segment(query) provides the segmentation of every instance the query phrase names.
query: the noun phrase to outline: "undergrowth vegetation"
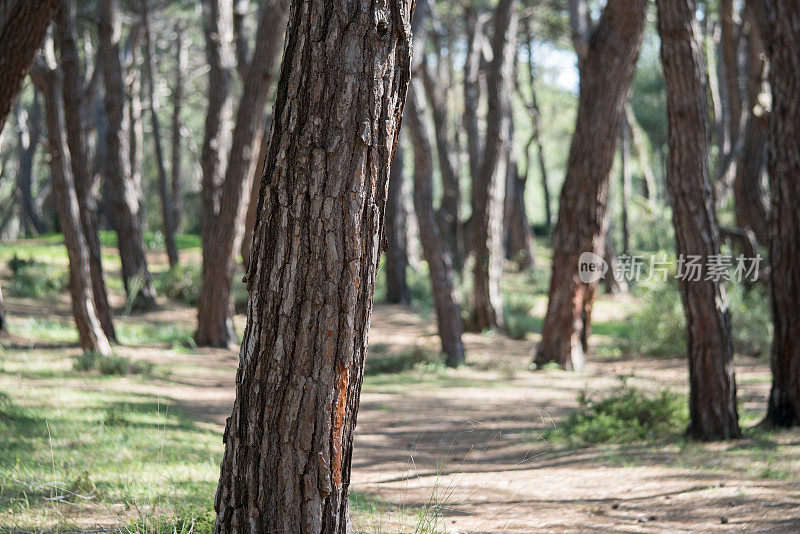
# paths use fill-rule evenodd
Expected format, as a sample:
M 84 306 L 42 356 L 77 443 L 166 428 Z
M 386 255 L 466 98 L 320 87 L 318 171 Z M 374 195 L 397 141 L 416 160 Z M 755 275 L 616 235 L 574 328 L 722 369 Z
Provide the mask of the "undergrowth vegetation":
M 688 419 L 685 398 L 666 389 L 656 392 L 649 392 L 630 385 L 623 381 L 619 387 L 597 398 L 593 398 L 584 390 L 578 396 L 578 407 L 566 420 L 562 425 L 548 432 L 545 437 L 552 441 L 564 441 L 574 445 L 605 443 L 628 443 L 647 440 L 656 440 L 676 435 L 685 429 Z
M 29 258 L 24 258 L 14 255 L 8 262 L 8 266 L 12 274 L 8 289 L 11 294 L 20 297 L 36 298 L 56 296 L 68 288 L 69 280 L 68 270 L 64 267 L 42 262 Z
M 132 360 L 126 357 L 117 355 L 105 355 L 95 352 L 84 352 L 76 356 L 73 369 L 79 372 L 87 372 L 96 371 L 103 375 L 116 375 L 123 376 L 131 374 L 152 375 L 155 366 L 150 362 L 142 360 Z

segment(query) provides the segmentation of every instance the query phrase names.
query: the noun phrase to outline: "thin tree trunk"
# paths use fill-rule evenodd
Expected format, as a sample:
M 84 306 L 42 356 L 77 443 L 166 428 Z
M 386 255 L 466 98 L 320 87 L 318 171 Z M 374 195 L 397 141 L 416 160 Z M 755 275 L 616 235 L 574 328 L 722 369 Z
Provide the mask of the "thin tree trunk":
M 487 76 L 488 109 L 485 145 L 481 156 L 480 173 L 472 195 L 473 206 L 472 227 L 475 260 L 473 272 L 474 314 L 474 328 L 479 331 L 495 328 L 502 330 L 504 326 L 502 296 L 500 286 L 503 264 L 503 218 L 507 161 L 504 155 L 509 142 L 507 122 L 509 114 L 512 67 L 515 54 L 517 17 L 514 0 L 499 0 L 494 15 L 495 28 L 492 43 L 493 57 Z
M 109 215 L 118 239 L 124 286 L 128 297 L 137 307 L 149 308 L 155 305 L 155 292 L 146 259 L 139 210 L 139 203 L 130 171 L 125 136 L 127 132 L 125 121 L 125 93 L 120 56 L 118 7 L 116 0 L 100 0 L 98 60 L 102 66 L 105 89 L 105 106 L 108 125 L 106 146 L 107 156 L 105 164 L 106 178 L 109 190 Z
M 579 256 L 586 251 L 602 256 L 606 229 L 605 216 L 610 174 L 617 143 L 619 129 L 639 53 L 644 28 L 647 2 L 643 0 L 609 0 L 589 42 L 588 54 L 582 62 L 580 94 L 576 126 L 571 145 L 566 177 L 561 192 L 558 218 L 553 237 L 554 253 L 548 307 L 535 360 L 537 367 L 553 361 L 566 369 L 581 369 L 586 358 L 580 340 L 587 337 L 581 330 L 589 330 L 591 304 L 595 294 L 597 282 L 583 283 L 578 277 Z
M 404 157 L 402 146 L 399 142 L 392 162 L 390 172 L 390 177 L 385 216 L 386 254 L 386 298 L 387 302 L 407 305 L 412 300 L 407 282 L 406 272 L 408 266 L 406 221 L 404 201 L 402 194 L 404 178 Z
M 438 227 L 433 206 L 433 172 L 432 147 L 424 119 L 424 93 L 419 79 L 416 75 L 409 89 L 405 118 L 407 131 L 414 151 L 414 203 L 424 255 L 428 265 L 436 313 L 438 331 L 447 365 L 453 367 L 463 364 L 465 358 L 462 341 L 463 325 L 458 302 L 458 297 L 453 278 L 452 260 Z
M 155 43 L 151 31 L 151 16 L 149 10 L 149 0 L 141 0 L 141 13 L 144 43 L 144 70 L 151 118 L 152 134 L 155 150 L 155 158 L 158 175 L 159 190 L 161 199 L 162 215 L 162 227 L 164 240 L 170 268 L 177 266 L 179 262 L 179 258 L 174 236 L 175 228 L 173 217 L 174 213 L 168 180 L 166 173 L 159 116 L 157 112 L 159 105 L 155 88 L 155 68 L 154 64 L 155 50 Z
M 252 249 L 253 235 L 257 213 L 260 188 L 262 179 L 265 160 L 269 144 L 270 119 L 268 118 L 263 134 L 259 134 L 260 138 L 258 141 L 259 149 L 257 162 L 253 176 L 253 183 L 251 184 L 247 210 L 245 217 L 245 227 L 241 247 L 242 264 L 245 271 L 249 268 L 249 263 Z
M 469 32 L 469 37 L 466 61 L 464 69 L 463 94 L 464 106 L 464 128 L 466 132 L 469 168 L 472 186 L 474 188 L 481 169 L 481 149 L 482 145 L 478 117 L 480 97 L 480 68 L 484 36 L 483 29 L 485 21 L 483 17 L 474 17 L 469 11 L 466 18 Z
M 59 0 L 41 0 L 35 2 L 23 1 L 5 2 L 0 11 L 0 132 L 2 132 L 7 116 L 13 107 L 36 52 L 42 43 L 48 27 L 59 5 Z
M 97 225 L 97 210 L 93 179 L 89 166 L 85 131 L 83 127 L 84 117 L 87 112 L 84 99 L 86 92 L 80 73 L 78 47 L 77 43 L 76 0 L 62 0 L 61 6 L 56 17 L 56 34 L 60 56 L 60 67 L 63 77 L 62 85 L 66 134 L 66 140 L 70 153 L 71 169 L 78 201 L 81 224 L 88 248 L 90 275 L 96 313 L 106 337 L 112 341 L 116 341 L 115 333 L 102 264 L 101 247 Z
M 292 2 L 269 151 L 260 196 L 253 255 L 248 277 L 251 300 L 237 378 L 236 399 L 224 436 L 226 447 L 215 505 L 218 514 L 215 533 L 294 532 L 308 534 L 345 534 L 349 528 L 348 492 L 353 440 L 379 254 L 391 157 L 395 150 L 409 74 L 411 1 L 394 2 L 390 9 L 374 4 L 364 10 L 352 4 L 339 11 L 329 10 L 325 1 Z M 313 71 L 319 76 L 302 76 Z
M 18 104 L 17 121 L 17 143 L 19 159 L 17 177 L 17 188 L 20 192 L 22 212 L 38 234 L 46 233 L 47 229 L 45 222 L 40 218 L 38 206 L 33 196 L 33 161 L 41 136 L 41 107 L 39 101 L 38 91 L 34 91 L 33 102 L 29 110 L 25 110 L 22 106 Z
M 622 251 L 624 255 L 630 255 L 630 231 L 629 224 L 628 207 L 630 203 L 631 193 L 630 152 L 630 128 L 625 117 L 621 120 L 620 143 L 620 220 L 622 235 Z
M 65 127 L 62 94 L 62 74 L 53 68 L 55 61 L 54 57 L 50 57 L 50 66 L 46 65 L 43 61 L 38 62 L 31 71 L 32 79 L 43 93 L 45 101 L 51 173 L 59 220 L 69 258 L 70 288 L 74 318 L 83 350 L 89 352 L 96 352 L 106 355 L 112 351 L 95 312 L 95 307 L 90 274 L 88 246 L 84 235 L 80 217 L 80 209 L 71 170 L 70 155 L 65 139 Z M 53 56 L 52 49 L 48 55 Z
M 209 257 L 203 256 L 202 284 L 198 306 L 198 327 L 194 341 L 199 345 L 222 347 L 229 346 L 237 341 L 232 325 L 230 294 L 235 266 L 236 253 L 240 248 L 244 232 L 244 220 L 247 208 L 246 193 L 250 192 L 253 178 L 251 165 L 258 129 L 263 130 L 266 119 L 266 105 L 280 51 L 281 38 L 288 12 L 287 0 L 274 0 L 261 7 L 260 17 L 252 59 L 245 80 L 243 92 L 239 107 L 226 169 L 220 193 L 219 210 L 213 221 L 213 228 L 205 247 Z
M 174 84 L 172 95 L 173 112 L 172 116 L 171 163 L 171 196 L 174 228 L 176 232 L 180 233 L 182 229 L 183 205 L 182 180 L 181 137 L 182 125 L 182 109 L 184 94 L 184 83 L 183 79 L 184 73 L 187 69 L 187 50 L 183 37 L 183 22 L 175 24 L 175 59 Z
M 140 227 L 144 228 L 146 223 L 146 207 L 142 174 L 144 161 L 144 128 L 143 123 L 141 66 L 139 58 L 141 23 L 140 19 L 135 19 L 130 26 L 123 69 L 125 84 L 127 110 L 127 122 L 128 148 L 127 155 L 130 175 L 138 203 L 138 215 Z
M 534 250 L 533 233 L 528 217 L 525 202 L 525 190 L 527 183 L 527 174 L 519 174 L 514 144 L 514 129 L 513 116 L 509 107 L 507 120 L 508 128 L 508 145 L 506 151 L 507 166 L 506 181 L 506 193 L 504 215 L 504 243 L 505 257 L 516 262 L 520 270 L 525 270 L 533 267 Z
M 655 176 L 649 158 L 649 148 L 646 139 L 646 134 L 637 121 L 632 107 L 629 101 L 625 105 L 625 119 L 628 126 L 631 140 L 634 148 L 643 174 L 644 182 L 644 187 L 643 196 L 648 200 L 656 198 L 658 193 Z
M 713 256 L 720 254 L 719 233 L 715 217 L 713 196 L 708 177 L 708 134 L 706 97 L 701 50 L 693 0 L 657 0 L 658 14 L 658 29 L 661 39 L 661 54 L 667 91 L 667 111 L 669 134 L 669 156 L 667 164 L 667 183 L 672 207 L 678 257 L 686 259 L 696 254 L 706 266 Z M 741 435 L 738 422 L 729 312 L 724 289 L 718 279 L 709 279 L 704 268 L 698 280 L 690 276 L 680 280 L 681 294 L 687 321 L 687 348 L 689 367 L 689 405 L 690 417 L 689 434 L 696 439 L 715 440 L 734 438 Z
M 800 150 L 800 126 L 798 120 L 800 110 L 800 0 L 755 0 L 770 66 L 769 77 L 772 95 L 769 136 L 769 161 L 771 209 L 770 214 L 770 247 L 772 314 L 774 329 L 771 362 L 773 382 L 768 403 L 767 423 L 784 427 L 800 425 L 800 263 L 800 244 L 797 239 L 800 234 Z
M 0 334 L 8 332 L 8 327 L 6 317 L 2 294 L 2 290 L 0 287 Z

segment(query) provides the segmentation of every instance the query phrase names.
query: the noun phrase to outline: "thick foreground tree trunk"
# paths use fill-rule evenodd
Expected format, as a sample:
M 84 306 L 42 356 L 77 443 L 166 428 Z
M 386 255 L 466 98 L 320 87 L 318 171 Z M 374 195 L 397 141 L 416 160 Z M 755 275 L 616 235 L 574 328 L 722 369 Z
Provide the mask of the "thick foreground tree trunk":
M 177 266 L 179 262 L 179 258 L 174 236 L 175 226 L 173 218 L 174 213 L 168 180 L 166 173 L 160 123 L 158 115 L 158 102 L 155 87 L 155 45 L 151 31 L 151 18 L 149 8 L 149 0 L 141 0 L 141 13 L 144 42 L 144 71 L 151 117 L 152 135 L 155 151 L 155 158 L 158 175 L 158 180 L 162 211 L 162 231 L 170 268 Z
M 770 63 L 769 78 L 772 94 L 772 107 L 769 136 L 769 164 L 771 201 L 770 222 L 770 249 L 772 312 L 774 331 L 771 361 L 773 380 L 768 407 L 767 421 L 778 426 L 800 425 L 800 243 L 797 238 L 800 233 L 800 127 L 800 30 L 800 0 L 759 0 L 755 2 L 759 12 L 760 25 Z
M 386 298 L 389 303 L 409 304 L 411 299 L 406 273 L 408 265 L 406 224 L 407 225 L 403 195 L 404 171 L 404 157 L 401 145 L 399 143 L 396 152 L 391 164 L 390 177 L 385 217 L 386 253 Z
M 70 153 L 71 169 L 78 201 L 81 224 L 88 248 L 90 273 L 96 313 L 105 334 L 109 340 L 116 341 L 111 308 L 109 303 L 101 256 L 101 247 L 97 225 L 97 208 L 93 190 L 93 177 L 89 168 L 84 119 L 87 112 L 84 97 L 87 93 L 83 83 L 83 78 L 80 74 L 75 0 L 62 0 L 61 6 L 56 17 L 56 33 L 60 58 L 60 68 L 63 75 L 62 87 L 66 130 L 66 140 Z
M 80 218 L 80 209 L 71 170 L 70 156 L 65 139 L 64 113 L 62 95 L 62 74 L 53 68 L 55 61 L 52 56 L 49 67 L 42 61 L 36 64 L 31 73 L 32 79 L 43 93 L 45 102 L 51 174 L 52 178 L 58 216 L 69 258 L 70 286 L 73 314 L 79 336 L 80 344 L 84 351 L 97 352 L 106 355 L 112 351 L 95 312 L 95 307 L 90 274 L 88 246 L 83 231 Z
M 198 306 L 198 328 L 194 339 L 199 346 L 228 347 L 237 341 L 232 326 L 230 295 L 237 254 L 240 248 L 244 233 L 244 223 L 253 177 L 252 159 L 259 139 L 257 130 L 263 131 L 266 119 L 266 106 L 275 71 L 288 9 L 287 0 L 273 0 L 261 7 L 260 18 L 256 35 L 256 44 L 245 76 L 243 93 L 239 106 L 226 169 L 219 193 L 218 211 L 214 214 L 204 212 L 203 218 L 212 218 L 213 227 L 203 238 L 202 284 Z
M 411 0 L 369 5 L 339 4 L 316 0 L 292 2 L 269 151 L 263 177 L 248 283 L 250 294 L 248 322 L 240 354 L 235 403 L 225 431 L 225 450 L 215 505 L 218 514 L 215 532 L 261 534 L 267 532 L 319 533 L 347 533 L 349 528 L 348 493 L 352 447 L 380 247 L 391 156 L 395 150 L 410 72 L 410 37 Z
M 0 132 L 2 132 L 5 121 L 16 100 L 34 57 L 43 40 L 49 24 L 59 5 L 59 0 L 6 0 L 0 4 Z
M 610 173 L 617 145 L 619 127 L 639 54 L 645 22 L 647 2 L 643 0 L 609 0 L 588 44 L 587 54 L 581 62 L 579 107 L 569 156 L 567 172 L 561 193 L 558 218 L 553 235 L 554 250 L 548 307 L 542 331 L 542 337 L 534 362 L 538 367 L 553 361 L 566 369 L 581 369 L 585 359 L 581 340 L 590 326 L 590 312 L 598 282 L 582 283 L 578 274 L 579 256 L 586 251 L 602 256 L 605 232 L 605 217 Z
M 480 162 L 480 170 L 472 195 L 473 208 L 472 221 L 472 249 L 475 255 L 473 272 L 474 322 L 473 327 L 479 331 L 495 328 L 504 329 L 502 296 L 500 287 L 503 265 L 503 219 L 507 164 L 505 153 L 509 142 L 507 121 L 509 116 L 510 96 L 512 86 L 512 68 L 516 46 L 516 3 L 512 0 L 499 0 L 494 15 L 494 34 L 492 40 L 493 57 L 487 76 L 488 111 L 485 143 Z
M 446 356 L 446 365 L 455 367 L 463 363 L 465 358 L 462 340 L 463 323 L 458 302 L 458 297 L 453 278 L 453 269 L 451 257 L 437 225 L 433 204 L 433 172 L 432 147 L 425 123 L 425 97 L 419 77 L 415 76 L 409 91 L 405 119 L 407 131 L 414 153 L 414 203 L 424 255 L 428 264 L 436 313 L 438 333 L 442 343 L 442 350 Z
M 667 184 L 672 207 L 678 257 L 700 256 L 702 264 L 707 265 L 711 257 L 720 254 L 719 234 L 715 216 L 712 190 L 708 178 L 708 163 L 709 155 L 706 94 L 694 0 L 657 0 L 658 14 L 658 29 L 661 39 L 661 54 L 667 92 L 667 108 L 669 139 L 669 154 L 667 164 Z M 686 276 L 680 281 L 681 294 L 687 321 L 687 344 L 690 389 L 689 400 L 690 418 L 689 435 L 704 440 L 721 440 L 740 436 L 738 418 L 729 314 L 724 290 L 718 280 L 706 280 L 708 273 L 704 267 L 700 277 Z
M 118 7 L 116 0 L 100 0 L 100 15 L 98 29 L 98 60 L 102 66 L 105 89 L 105 106 L 108 122 L 105 171 L 109 192 L 109 213 L 113 228 L 117 234 L 124 286 L 128 297 L 137 307 L 150 308 L 155 304 L 155 292 L 146 259 L 139 210 L 139 198 L 129 170 L 126 137 L 127 131 L 124 124 L 125 114 L 125 93 L 120 56 Z

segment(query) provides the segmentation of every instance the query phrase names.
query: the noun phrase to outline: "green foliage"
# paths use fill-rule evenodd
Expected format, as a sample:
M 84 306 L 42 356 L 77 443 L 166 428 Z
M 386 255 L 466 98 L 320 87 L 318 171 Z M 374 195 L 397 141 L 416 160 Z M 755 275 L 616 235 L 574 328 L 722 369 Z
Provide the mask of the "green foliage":
M 624 383 L 600 399 L 592 400 L 584 390 L 578 395 L 579 408 L 573 412 L 562 426 L 549 432 L 547 438 L 553 440 L 562 440 L 574 444 L 615 443 L 629 443 L 637 441 L 660 439 L 678 433 L 686 426 L 688 415 L 685 401 L 682 397 L 666 389 L 656 393 L 649 393 Z
M 201 274 L 198 266 L 194 264 L 188 265 L 179 265 L 168 270 L 168 271 L 155 275 L 154 280 L 154 285 L 158 294 L 163 295 L 171 299 L 178 300 L 190 305 L 196 305 L 199 299 L 201 280 Z
M 42 263 L 31 258 L 25 259 L 19 257 L 15 254 L 7 263 L 12 273 L 12 278 L 8 288 L 10 293 L 20 297 L 37 298 L 54 296 L 66 290 L 69 284 L 69 274 L 65 268 L 47 263 Z
M 149 513 L 140 509 L 140 517 L 119 529 L 124 534 L 211 534 L 214 528 L 216 517 L 214 510 L 196 511 L 192 510 L 176 514 L 163 514 L 161 510 Z
M 370 350 L 366 359 L 364 374 L 368 376 L 375 375 L 397 373 L 417 368 L 430 371 L 435 367 L 443 366 L 440 355 L 432 351 L 421 346 L 416 346 L 404 352 L 396 353 L 386 353 L 385 347 L 378 345 Z
M 102 375 L 116 375 L 123 376 L 131 374 L 151 375 L 155 366 L 151 362 L 140 360 L 132 360 L 123 356 L 111 355 L 106 356 L 96 352 L 84 352 L 76 357 L 73 366 L 74 371 L 84 372 L 97 371 Z
M 749 290 L 738 284 L 729 284 L 728 289 L 728 299 L 731 316 L 732 340 L 735 353 L 755 357 L 769 355 L 772 341 L 773 325 L 768 296 L 763 286 L 754 286 Z
M 506 324 L 506 334 L 513 339 L 522 340 L 526 339 L 529 333 L 541 332 L 542 320 L 540 317 L 534 317 L 532 313 L 535 298 L 531 295 L 522 293 L 515 293 L 506 295 L 504 310 L 504 316 Z

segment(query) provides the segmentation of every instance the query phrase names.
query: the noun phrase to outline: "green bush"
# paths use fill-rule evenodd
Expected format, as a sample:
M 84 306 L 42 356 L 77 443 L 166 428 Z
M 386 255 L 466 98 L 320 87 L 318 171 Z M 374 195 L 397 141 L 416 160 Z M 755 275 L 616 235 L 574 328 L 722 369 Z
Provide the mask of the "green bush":
M 626 443 L 663 438 L 681 432 L 686 425 L 688 418 L 685 399 L 667 389 L 653 394 L 639 389 L 624 383 L 596 401 L 591 399 L 584 390 L 578 397 L 579 408 L 572 413 L 563 425 L 549 432 L 546 437 L 555 441 L 565 441 L 575 444 L 602 443 Z
M 154 366 L 151 362 L 139 360 L 134 361 L 126 357 L 114 355 L 110 355 L 106 356 L 96 352 L 84 352 L 76 357 L 73 367 L 74 371 L 84 372 L 97 371 L 102 375 L 116 375 L 123 376 L 131 374 L 137 374 L 148 375 L 152 374 Z
M 163 273 L 156 276 L 154 280 L 154 284 L 157 292 L 171 299 L 178 300 L 190 305 L 196 305 L 199 299 L 201 282 L 201 274 L 199 268 L 194 265 L 178 265 Z
M 666 282 L 644 283 L 637 287 L 637 293 L 642 295 L 642 304 L 630 318 L 631 327 L 615 337 L 618 348 L 628 353 L 656 356 L 670 356 L 686 354 L 686 325 L 683 307 L 677 282 L 671 279 Z M 755 286 L 748 291 L 741 284 L 729 283 L 726 286 L 731 322 L 731 331 L 734 353 L 753 357 L 769 354 L 772 335 L 772 326 L 769 299 L 762 286 Z
M 67 289 L 69 284 L 69 273 L 64 267 L 39 262 L 33 259 L 23 259 L 15 256 L 7 263 L 12 273 L 12 278 L 8 288 L 10 293 L 20 297 L 38 298 L 57 295 Z
M 422 367 L 435 366 L 441 364 L 441 357 L 433 351 L 420 346 L 416 346 L 404 352 L 398 353 L 385 354 L 380 346 L 375 346 L 368 354 L 365 364 L 364 374 L 369 376 L 373 375 L 399 373 L 410 370 L 417 367 L 422 368 Z

